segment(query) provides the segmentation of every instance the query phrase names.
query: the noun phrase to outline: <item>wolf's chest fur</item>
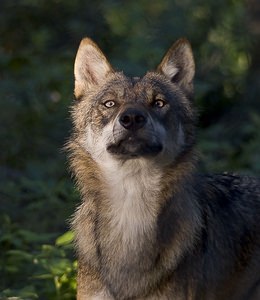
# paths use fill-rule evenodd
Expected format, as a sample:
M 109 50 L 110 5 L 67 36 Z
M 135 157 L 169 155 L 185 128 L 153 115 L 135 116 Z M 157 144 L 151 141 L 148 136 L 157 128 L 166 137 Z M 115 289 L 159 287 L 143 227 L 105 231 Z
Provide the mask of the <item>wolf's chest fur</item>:
M 118 169 L 115 165 L 111 168 L 104 170 L 105 181 L 107 187 L 105 195 L 107 195 L 100 207 L 98 240 L 100 252 L 100 261 L 101 273 L 104 281 L 109 285 L 113 286 L 112 291 L 124 298 L 127 295 L 123 291 L 135 290 L 138 294 L 147 285 L 142 278 L 148 270 L 152 275 L 157 253 L 155 242 L 156 244 L 158 208 L 158 198 L 160 190 L 160 172 L 150 170 L 146 163 L 141 163 L 132 161 L 125 164 Z M 155 246 L 151 252 L 151 244 Z
M 110 235 L 112 240 L 120 238 L 122 241 L 122 247 L 128 248 L 139 244 L 144 236 L 148 236 L 151 232 L 155 230 L 157 213 L 158 213 L 158 199 L 160 190 L 161 172 L 150 166 L 144 161 L 140 163 L 139 161 L 130 161 L 121 166 L 110 165 L 104 172 L 107 185 L 107 218 L 108 218 L 111 231 Z
M 82 203 L 82 207 L 76 214 L 74 225 L 77 235 L 77 244 L 79 252 L 83 255 L 86 262 L 99 272 L 100 279 L 108 286 L 115 299 L 127 299 L 129 295 L 141 295 L 148 292 L 150 285 L 162 280 L 166 277 L 165 270 L 175 268 L 182 258 L 182 253 L 191 247 L 197 232 L 201 226 L 198 219 L 199 211 L 197 206 L 192 203 L 188 193 L 182 192 L 182 197 L 187 197 L 187 202 L 176 196 L 174 205 L 168 209 L 175 212 L 166 225 L 162 220 L 166 212 L 164 197 L 173 196 L 172 192 L 167 196 L 167 191 L 165 187 L 166 177 L 156 164 L 144 159 L 127 161 L 123 164 L 106 160 L 99 166 L 99 180 L 103 183 L 95 187 L 95 196 L 99 199 L 93 199 L 91 195 L 87 202 Z M 98 202 L 95 206 L 92 221 L 86 217 L 94 202 Z M 175 231 L 174 238 L 167 233 L 171 227 Z M 178 213 L 182 214 L 181 219 L 175 217 Z M 167 249 L 163 243 L 171 247 Z M 103 196 L 96 196 L 100 192 Z M 86 227 L 85 224 L 93 225 Z

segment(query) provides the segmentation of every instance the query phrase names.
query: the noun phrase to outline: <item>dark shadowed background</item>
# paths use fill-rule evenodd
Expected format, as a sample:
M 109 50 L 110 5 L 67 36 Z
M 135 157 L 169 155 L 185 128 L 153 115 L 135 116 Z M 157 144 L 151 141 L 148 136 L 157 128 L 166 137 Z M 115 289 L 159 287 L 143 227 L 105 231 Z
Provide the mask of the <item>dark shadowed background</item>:
M 72 234 L 69 230 L 68 221 L 79 199 L 66 167 L 66 156 L 61 150 L 70 133 L 69 107 L 73 97 L 73 66 L 75 54 L 81 38 L 88 36 L 94 39 L 107 55 L 113 66 L 129 75 L 142 75 L 149 69 L 155 68 L 168 47 L 179 37 L 187 37 L 192 45 L 196 62 L 195 100 L 200 112 L 198 142 L 202 160 L 199 168 L 204 172 L 215 172 L 232 171 L 253 175 L 260 175 L 260 92 L 260 47 L 259 43 L 260 25 L 260 2 L 256 0 L 183 0 L 133 1 L 99 0 L 93 1 L 73 0 L 1 0 L 0 7 L 0 194 L 0 299 L 62 299 L 75 299 L 75 274 L 76 264 L 71 244 Z

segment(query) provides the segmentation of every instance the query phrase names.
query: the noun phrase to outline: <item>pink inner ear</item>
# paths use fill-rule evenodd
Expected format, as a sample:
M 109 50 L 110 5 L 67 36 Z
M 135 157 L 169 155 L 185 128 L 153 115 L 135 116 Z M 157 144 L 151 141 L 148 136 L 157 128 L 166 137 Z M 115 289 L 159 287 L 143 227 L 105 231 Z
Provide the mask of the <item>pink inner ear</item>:
M 82 69 L 82 76 L 83 74 L 82 79 L 87 82 L 85 83 L 90 83 L 90 82 L 94 84 L 97 84 L 97 78 L 95 77 L 95 73 L 93 72 L 92 71 L 89 65 L 89 62 L 87 61 L 84 62 L 84 67 Z
M 162 69 L 162 71 L 168 78 L 172 80 L 174 77 L 179 71 L 179 69 L 173 65 L 169 61 L 169 63 L 163 65 L 161 71 Z

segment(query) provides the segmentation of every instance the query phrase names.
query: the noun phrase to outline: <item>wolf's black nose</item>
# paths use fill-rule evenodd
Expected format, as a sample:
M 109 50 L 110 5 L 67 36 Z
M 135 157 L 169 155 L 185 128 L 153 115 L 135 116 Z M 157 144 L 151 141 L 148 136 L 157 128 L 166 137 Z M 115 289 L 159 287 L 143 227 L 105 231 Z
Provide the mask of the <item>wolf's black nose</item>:
M 146 116 L 142 111 L 132 108 L 128 108 L 127 110 L 120 115 L 119 120 L 120 124 L 126 129 L 131 130 L 136 130 L 140 129 L 145 125 L 147 121 L 147 117 Z

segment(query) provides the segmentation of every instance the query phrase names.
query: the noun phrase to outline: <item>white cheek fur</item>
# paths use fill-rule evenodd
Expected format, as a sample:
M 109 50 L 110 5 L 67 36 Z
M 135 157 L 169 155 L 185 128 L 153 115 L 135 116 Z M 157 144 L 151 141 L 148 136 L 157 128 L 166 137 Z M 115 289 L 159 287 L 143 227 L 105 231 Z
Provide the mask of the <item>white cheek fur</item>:
M 103 163 L 101 162 L 109 155 L 106 149 L 108 143 L 112 141 L 113 137 L 113 125 L 111 124 L 106 125 L 103 130 L 101 135 L 95 134 L 89 125 L 86 129 L 86 133 L 82 140 L 83 147 L 87 150 L 95 162 L 99 163 Z

